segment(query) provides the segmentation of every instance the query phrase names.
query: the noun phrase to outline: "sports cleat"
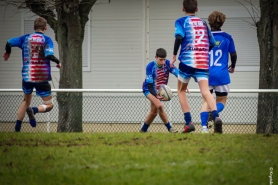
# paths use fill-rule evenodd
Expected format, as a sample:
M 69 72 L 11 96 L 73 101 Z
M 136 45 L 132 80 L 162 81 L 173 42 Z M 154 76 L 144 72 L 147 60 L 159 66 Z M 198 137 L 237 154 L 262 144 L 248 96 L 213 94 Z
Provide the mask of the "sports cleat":
M 213 124 L 214 124 L 212 114 L 213 113 L 209 112 L 209 117 L 207 123 L 207 127 L 208 129 L 212 128 Z
M 203 128 L 201 132 L 203 134 L 209 133 L 208 129 L 207 128 Z
M 222 124 L 223 126 L 222 120 L 218 117 L 217 117 L 214 122 L 214 133 L 218 133 L 222 134 L 223 130 L 222 132 Z
M 173 128 L 172 128 L 168 131 L 171 133 L 177 133 L 179 131 L 177 129 Z
M 35 120 L 33 109 L 30 107 L 26 109 L 27 114 L 29 118 L 29 122 L 32 127 L 36 127 L 36 118 Z
M 180 133 L 189 133 L 193 131 L 195 131 L 195 125 L 194 127 L 193 123 L 188 124 L 190 125 L 185 125 L 183 131 Z

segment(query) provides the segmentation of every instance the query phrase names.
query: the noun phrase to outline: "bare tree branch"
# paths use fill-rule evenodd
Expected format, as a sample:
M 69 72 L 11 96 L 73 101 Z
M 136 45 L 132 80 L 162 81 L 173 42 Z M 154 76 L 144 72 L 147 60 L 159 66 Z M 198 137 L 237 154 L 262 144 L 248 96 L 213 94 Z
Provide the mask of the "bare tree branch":
M 253 22 L 256 27 L 257 23 L 256 18 L 255 19 L 254 13 L 253 11 L 253 15 L 248 8 L 241 2 L 239 1 L 235 1 L 237 2 L 243 6 L 248 12 L 253 21 Z
M 96 2 L 98 0 L 84 0 L 80 3 L 79 7 L 79 11 L 81 20 L 81 25 L 83 29 L 84 29 L 84 28 L 86 24 L 89 19 L 88 16 L 91 10 L 91 9 Z
M 38 1 L 30 0 L 25 0 L 26 7 L 30 9 L 31 11 L 39 16 L 40 16 L 46 19 L 47 21 L 47 22 L 54 31 L 56 34 L 57 30 L 57 20 L 55 18 L 56 16 L 53 11 L 47 8 L 47 4 L 45 0 Z

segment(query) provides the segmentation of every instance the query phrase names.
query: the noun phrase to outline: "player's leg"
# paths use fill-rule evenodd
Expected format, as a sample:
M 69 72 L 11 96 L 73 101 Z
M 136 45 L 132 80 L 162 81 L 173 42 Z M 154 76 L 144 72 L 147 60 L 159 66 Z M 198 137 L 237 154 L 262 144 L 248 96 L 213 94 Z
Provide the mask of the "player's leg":
M 182 133 L 188 133 L 196 130 L 192 122 L 192 116 L 191 118 L 190 108 L 186 94 L 186 90 L 191 77 L 195 70 L 196 69 L 187 66 L 181 63 L 180 63 L 179 67 L 178 84 L 178 88 L 177 88 L 179 100 L 182 110 L 184 114 L 185 125 L 183 130 Z
M 35 86 L 36 90 L 36 94 L 42 98 L 43 102 L 43 104 L 37 107 L 30 107 L 26 109 L 26 111 L 28 115 L 30 124 L 34 127 L 36 126 L 36 123 L 35 114 L 39 113 L 43 113 L 51 111 L 53 107 L 52 97 L 51 92 L 51 87 L 49 83 L 47 82 L 43 82 L 41 83 L 36 83 Z
M 194 131 L 195 131 L 195 126 L 193 124 L 188 101 L 186 94 L 186 90 L 188 85 L 188 83 L 182 83 L 187 81 L 185 80 L 181 81 L 180 82 L 181 78 L 179 76 L 178 85 L 178 95 L 181 107 L 184 114 L 185 125 L 183 130 L 182 133 L 188 133 Z M 190 80 L 188 79 L 186 80 L 188 81 Z
M 217 86 L 215 87 L 216 99 L 216 105 L 218 112 L 218 113 L 222 112 L 225 107 L 227 99 L 227 96 L 230 90 L 228 85 L 223 85 L 221 86 Z
M 202 133 L 208 133 L 208 124 L 207 126 L 209 115 L 209 108 L 207 103 L 205 99 L 203 97 L 202 102 L 201 112 L 200 110 L 201 113 L 200 114 L 202 129 Z
M 215 125 L 221 125 L 221 129 L 222 127 L 222 121 L 219 117 L 218 112 L 217 110 L 215 101 L 209 89 L 208 82 L 208 80 L 203 77 L 197 77 L 199 86 L 202 96 L 206 101 L 208 105 L 210 110 L 211 110 L 212 117 Z M 222 130 L 218 130 L 215 132 L 222 133 Z M 218 128 L 220 128 L 219 126 Z
M 147 96 L 151 103 L 151 108 L 150 112 L 147 117 L 145 122 L 141 129 L 142 132 L 146 132 L 149 126 L 155 118 L 158 113 L 160 117 L 164 123 L 169 132 L 177 132 L 177 130 L 173 129 L 171 123 L 169 121 L 163 105 L 161 101 L 152 95 L 153 94 L 148 93 Z
M 21 130 L 22 120 L 23 120 L 25 116 L 26 110 L 30 105 L 32 97 L 32 94 L 24 94 L 24 97 L 22 102 L 18 110 L 18 114 L 16 123 L 15 127 L 15 131 L 18 132 Z
M 152 101 L 150 101 L 151 108 L 150 111 L 147 116 L 144 123 L 141 128 L 140 132 L 147 132 L 150 125 L 153 121 L 157 115 L 158 114 L 157 109 Z M 150 96 L 152 96 L 149 92 L 147 96 L 147 97 Z
M 32 95 L 33 89 L 34 87 L 32 83 L 24 82 L 26 81 L 22 80 L 22 87 L 24 94 L 23 101 L 20 106 L 18 110 L 18 114 L 17 119 L 15 126 L 15 131 L 18 132 L 21 130 L 22 121 L 25 115 L 26 111 L 26 110 L 30 105 L 32 99 Z

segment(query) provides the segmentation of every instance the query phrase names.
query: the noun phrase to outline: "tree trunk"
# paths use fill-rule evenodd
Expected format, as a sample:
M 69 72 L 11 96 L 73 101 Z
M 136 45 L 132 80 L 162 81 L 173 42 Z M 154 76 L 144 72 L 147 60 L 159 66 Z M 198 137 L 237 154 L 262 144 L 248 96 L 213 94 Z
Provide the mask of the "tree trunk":
M 62 66 L 60 70 L 60 76 L 59 89 L 70 89 L 74 88 L 78 89 L 82 89 L 82 44 L 84 36 L 84 28 L 81 24 L 80 18 L 78 13 L 67 13 L 57 8 L 58 21 L 57 34 L 58 41 L 59 45 L 59 49 L 60 59 Z M 58 132 L 82 132 L 82 93 L 59 92 L 57 98 L 59 107 L 58 128 Z
M 261 16 L 260 20 L 257 24 L 257 36 L 259 44 L 260 52 L 260 68 L 259 89 L 278 89 L 278 25 L 278 19 L 277 21 L 278 13 L 278 4 L 277 0 L 260 0 Z M 278 133 L 278 93 L 259 93 L 258 100 L 257 125 L 256 133 L 268 133 L 266 134 L 274 133 Z

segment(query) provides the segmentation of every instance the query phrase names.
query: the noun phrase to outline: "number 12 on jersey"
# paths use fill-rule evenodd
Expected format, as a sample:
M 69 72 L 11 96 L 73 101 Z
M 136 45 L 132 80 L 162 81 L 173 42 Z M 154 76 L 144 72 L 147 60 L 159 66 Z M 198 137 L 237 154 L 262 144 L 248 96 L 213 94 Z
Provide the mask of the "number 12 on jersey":
M 220 63 L 218 63 L 222 56 L 222 51 L 223 50 L 219 49 L 214 52 L 214 50 L 212 50 L 209 52 L 210 56 L 210 66 L 222 66 L 222 64 Z

